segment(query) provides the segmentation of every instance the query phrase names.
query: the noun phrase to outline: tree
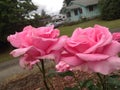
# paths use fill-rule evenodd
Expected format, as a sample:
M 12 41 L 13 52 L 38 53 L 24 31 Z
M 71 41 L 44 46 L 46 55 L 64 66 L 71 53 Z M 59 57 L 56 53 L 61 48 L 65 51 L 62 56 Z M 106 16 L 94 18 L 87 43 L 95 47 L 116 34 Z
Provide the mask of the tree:
M 64 3 L 66 3 L 67 7 L 71 1 L 74 1 L 72 0 L 64 0 L 63 4 Z
M 119 9 L 120 5 L 120 0 L 100 0 L 99 3 L 100 8 L 101 12 L 101 18 L 104 20 L 110 20 L 119 19 L 120 17 L 120 7 Z
M 47 15 L 44 9 L 41 11 L 41 16 L 43 17 Z
M 4 42 L 8 41 L 6 39 L 7 36 L 11 34 L 16 32 L 17 31 L 21 31 L 23 27 L 29 24 L 28 19 L 25 18 L 30 18 L 29 13 L 32 11 L 37 9 L 37 6 L 34 5 L 31 1 L 32 0 L 1 0 L 0 3 L 0 42 Z

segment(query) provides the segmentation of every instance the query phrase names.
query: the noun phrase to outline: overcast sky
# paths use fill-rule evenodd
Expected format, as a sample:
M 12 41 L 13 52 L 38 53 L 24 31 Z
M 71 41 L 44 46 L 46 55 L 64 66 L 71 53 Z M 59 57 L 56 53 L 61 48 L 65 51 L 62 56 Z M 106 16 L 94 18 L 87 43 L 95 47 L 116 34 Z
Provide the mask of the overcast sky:
M 51 14 L 58 13 L 62 7 L 63 3 L 63 0 L 32 0 L 33 3 L 39 7 L 38 12 L 42 11 L 40 10 L 43 9 L 49 14 Z

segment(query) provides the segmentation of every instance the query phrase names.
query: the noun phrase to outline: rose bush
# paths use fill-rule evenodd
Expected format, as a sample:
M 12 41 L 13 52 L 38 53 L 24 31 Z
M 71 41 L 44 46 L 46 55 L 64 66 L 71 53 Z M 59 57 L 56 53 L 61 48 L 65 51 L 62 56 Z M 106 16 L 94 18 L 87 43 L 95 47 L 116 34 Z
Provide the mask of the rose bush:
M 118 41 L 113 40 L 113 37 L 108 28 L 102 26 L 96 25 L 93 28 L 91 27 L 83 29 L 79 28 L 76 29 L 73 33 L 71 37 L 67 39 L 67 40 L 64 47 L 66 51 L 62 52 L 62 57 L 61 57 L 59 62 L 56 66 L 57 70 L 61 72 L 68 70 L 75 69 L 80 69 L 84 70 L 85 69 L 89 71 L 96 72 L 100 73 L 105 75 L 110 73 L 116 70 L 120 69 L 120 57 L 119 59 L 118 54 L 120 51 L 120 43 L 116 42 Z
M 59 59 L 60 52 L 64 49 L 62 49 L 64 44 L 67 37 L 68 36 L 64 36 L 58 37 L 59 35 L 60 34 L 58 29 L 54 29 L 54 26 L 48 27 L 43 27 L 35 28 L 31 26 L 26 26 L 23 30 L 22 32 L 18 32 L 13 35 L 8 36 L 8 40 L 12 45 L 13 46 L 17 48 L 17 49 L 14 50 L 10 53 L 15 57 L 21 56 L 20 61 L 20 65 L 23 67 L 29 66 L 27 67 L 32 68 L 32 66 L 38 62 L 39 62 L 40 59 L 56 59 L 56 62 L 58 57 Z
M 15 57 L 19 57 L 20 55 L 20 65 L 25 68 L 26 67 L 30 68 L 30 69 L 36 64 L 40 70 L 42 74 L 42 79 L 45 86 L 44 90 L 51 90 L 48 88 L 52 87 L 54 90 L 54 87 L 51 82 L 50 83 L 49 77 L 56 76 L 58 75 L 62 77 L 65 77 L 64 80 L 75 80 L 75 84 L 77 82 L 78 84 L 73 87 L 66 87 L 63 89 L 67 90 L 71 89 L 80 90 L 86 89 L 93 90 L 108 90 L 108 88 L 111 90 L 120 89 L 119 80 L 119 75 L 114 75 L 114 73 L 110 74 L 110 73 L 120 69 L 120 59 L 119 55 L 120 49 L 120 34 L 119 32 L 115 33 L 110 33 L 109 29 L 105 27 L 99 25 L 95 25 L 93 28 L 89 27 L 84 29 L 78 28 L 74 31 L 71 37 L 65 36 L 67 35 L 61 36 L 59 38 L 59 33 L 60 34 L 58 29 L 54 29 L 54 26 L 46 27 L 41 27 L 35 28 L 31 26 L 26 26 L 23 30 L 22 32 L 18 32 L 12 35 L 8 36 L 8 41 L 17 49 L 13 50 L 10 54 L 11 54 Z M 77 74 L 76 71 L 72 73 L 72 70 L 80 70 L 90 72 L 95 72 L 91 74 L 95 74 L 98 78 L 91 79 L 85 80 L 78 82 L 79 78 L 76 78 Z M 44 61 L 46 59 L 51 59 L 55 61 L 56 63 L 56 68 L 58 72 L 54 71 L 56 70 L 51 70 L 46 74 L 45 66 Z M 98 80 L 96 81 L 96 83 L 94 79 Z M 40 62 L 40 66 L 38 62 Z

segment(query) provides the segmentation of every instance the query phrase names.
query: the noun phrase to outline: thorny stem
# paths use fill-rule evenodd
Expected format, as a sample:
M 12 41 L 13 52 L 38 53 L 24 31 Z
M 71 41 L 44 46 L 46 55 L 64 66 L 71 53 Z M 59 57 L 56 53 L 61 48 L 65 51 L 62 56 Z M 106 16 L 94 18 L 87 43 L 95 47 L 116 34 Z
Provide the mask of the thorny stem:
M 43 81 L 46 88 L 46 90 L 50 90 L 47 84 L 46 79 L 45 73 L 44 62 L 43 60 L 40 60 L 41 64 L 41 68 L 40 65 L 38 63 L 36 64 L 42 74 L 43 78 Z
M 37 62 L 36 64 L 41 73 L 43 73 L 43 72 L 39 64 Z M 48 78 L 47 79 L 47 80 L 53 89 L 54 90 L 55 90 L 54 87 Z
M 42 71 L 43 77 L 43 81 L 46 88 L 46 90 L 50 90 L 47 84 L 46 79 L 45 73 L 47 73 L 45 71 L 44 62 L 45 61 L 41 60 Z
M 36 64 L 42 74 L 42 70 L 38 63 L 36 63 Z
M 106 84 L 107 86 L 106 81 L 106 77 L 107 76 L 103 75 L 103 78 L 98 72 L 97 75 L 99 79 L 102 86 L 102 90 L 107 90 Z

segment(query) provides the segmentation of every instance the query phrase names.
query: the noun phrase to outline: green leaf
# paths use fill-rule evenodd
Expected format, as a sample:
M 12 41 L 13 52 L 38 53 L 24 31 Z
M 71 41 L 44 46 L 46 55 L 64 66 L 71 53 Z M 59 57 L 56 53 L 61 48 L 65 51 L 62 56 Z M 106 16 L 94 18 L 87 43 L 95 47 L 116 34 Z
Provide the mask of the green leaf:
M 109 76 L 107 80 L 108 88 L 111 90 L 120 90 L 120 76 L 118 75 L 111 75 L 113 76 Z
M 98 87 L 95 85 L 91 85 L 93 86 L 89 86 L 88 89 L 91 90 L 100 90 L 102 89 Z
M 56 70 L 52 69 L 50 70 L 49 70 L 47 75 L 45 76 L 49 77 L 53 77 L 57 75 L 57 74 Z
M 120 78 L 120 75 L 112 75 L 109 77 L 116 78 Z
M 64 90 L 80 90 L 80 89 L 76 87 L 71 87 L 73 88 L 69 87 L 65 87 Z
M 120 86 L 120 80 L 117 78 L 115 78 L 109 77 L 108 82 L 107 80 L 108 84 L 118 86 Z
M 64 72 L 59 72 L 58 75 L 62 77 L 69 76 L 74 76 L 74 73 L 71 71 L 68 71 Z
M 84 87 L 88 87 L 94 85 L 92 80 L 90 79 L 88 80 L 86 80 L 83 82 L 81 87 L 83 88 Z
M 81 88 L 87 88 L 89 90 L 101 90 L 100 87 L 99 88 L 96 84 L 95 86 L 94 83 L 92 79 L 87 79 L 89 80 L 86 80 L 82 82 L 80 82 Z
M 50 70 L 49 70 L 47 75 L 45 76 L 49 77 L 53 77 L 57 75 L 62 76 L 60 77 L 70 76 L 74 76 L 74 73 L 72 71 L 62 72 L 56 72 L 56 70 L 52 69 Z

